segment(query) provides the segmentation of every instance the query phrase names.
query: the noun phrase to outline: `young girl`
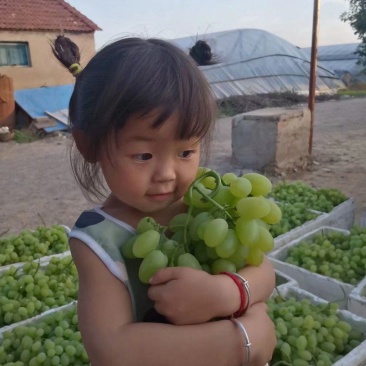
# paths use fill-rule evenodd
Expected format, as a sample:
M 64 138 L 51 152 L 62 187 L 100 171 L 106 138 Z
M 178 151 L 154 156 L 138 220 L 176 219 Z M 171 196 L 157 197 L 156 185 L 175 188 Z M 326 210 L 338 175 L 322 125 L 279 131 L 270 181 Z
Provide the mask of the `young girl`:
M 73 171 L 84 193 L 95 198 L 106 197 L 102 205 L 81 214 L 70 234 L 70 246 L 79 275 L 78 315 L 83 342 L 93 366 L 189 365 L 230 366 L 242 365 L 262 366 L 270 360 L 276 343 L 274 326 L 267 314 L 265 302 L 272 292 L 274 285 L 274 273 L 267 259 L 260 267 L 247 267 L 239 271 L 249 283 L 251 292 L 249 308 L 244 314 L 238 314 L 237 324 L 228 318 L 240 308 L 241 300 L 237 284 L 227 274 L 211 275 L 206 272 L 184 267 L 167 268 L 155 273 L 148 286 L 141 283 L 138 278 L 139 261 L 121 257 L 121 247 L 133 235 L 140 219 L 149 216 L 165 226 L 172 217 L 188 209 L 181 199 L 195 177 L 199 164 L 202 148 L 206 148 L 213 127 L 215 116 L 214 100 L 207 82 L 193 61 L 180 50 L 168 42 L 154 39 L 125 38 L 110 44 L 97 53 L 83 70 L 74 65 L 69 65 L 74 74 L 78 74 L 69 109 L 70 122 L 76 147 L 72 161 Z M 169 320 L 170 324 L 141 322 L 151 306 Z

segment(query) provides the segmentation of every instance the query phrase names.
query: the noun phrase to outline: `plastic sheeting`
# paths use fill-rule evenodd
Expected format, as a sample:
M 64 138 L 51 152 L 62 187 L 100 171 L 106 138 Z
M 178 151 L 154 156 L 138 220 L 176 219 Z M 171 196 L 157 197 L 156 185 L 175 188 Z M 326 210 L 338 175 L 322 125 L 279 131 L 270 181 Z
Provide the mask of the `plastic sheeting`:
M 54 112 L 58 110 L 68 108 L 69 101 L 75 85 L 70 84 L 68 85 L 55 86 L 18 90 L 14 92 L 16 103 L 32 118 L 43 117 L 47 116 L 46 111 Z
M 52 113 L 60 110 L 67 109 L 74 87 L 71 83 L 67 85 L 55 86 L 18 90 L 14 92 L 15 100 L 18 105 L 33 119 L 40 117 L 46 117 L 48 111 Z M 47 132 L 51 132 L 68 129 L 68 126 L 56 120 L 56 126 L 43 128 Z
M 362 78 L 366 79 L 366 75 L 360 75 L 363 69 L 362 65 L 357 65 L 358 56 L 355 52 L 360 44 L 358 43 L 353 43 L 349 44 L 340 44 L 336 45 L 322 46 L 318 47 L 318 58 L 319 64 L 335 72 L 340 77 L 347 72 L 352 74 L 354 76 L 358 76 Z M 308 55 L 310 55 L 310 48 L 304 48 L 303 51 Z
M 310 58 L 307 53 L 283 39 L 263 30 L 251 29 L 240 29 L 231 31 L 220 32 L 171 40 L 172 42 L 181 48 L 187 53 L 197 40 L 205 40 L 210 46 L 212 51 L 218 60 L 219 64 L 208 66 L 200 66 L 218 99 L 236 95 L 281 92 L 289 91 L 308 95 L 310 68 Z M 333 93 L 338 89 L 345 86 L 335 73 L 323 67 L 318 67 L 317 93 Z

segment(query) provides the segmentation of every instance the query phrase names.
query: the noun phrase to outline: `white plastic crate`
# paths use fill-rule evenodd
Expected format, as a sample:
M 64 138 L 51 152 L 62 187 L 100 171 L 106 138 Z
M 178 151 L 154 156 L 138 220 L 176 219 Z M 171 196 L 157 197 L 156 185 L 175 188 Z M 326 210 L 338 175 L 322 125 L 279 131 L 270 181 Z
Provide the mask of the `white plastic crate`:
M 332 365 L 333 366 L 366 366 L 366 319 L 356 315 L 346 310 L 338 310 L 338 314 L 341 319 L 347 322 L 351 325 L 352 329 L 359 331 L 364 335 L 364 340 L 359 346 L 355 348 L 349 353 Z M 299 288 L 295 287 L 285 287 L 279 290 L 281 296 L 285 298 L 294 297 L 299 300 L 308 299 L 311 303 L 316 304 L 327 303 L 327 301 Z
M 274 238 L 274 250 L 278 249 L 298 238 L 316 229 L 321 226 L 319 220 L 323 218 L 325 219 L 326 214 L 314 211 L 314 212 L 318 214 L 319 216 L 312 220 L 306 222 L 302 225 L 294 228 L 286 233 L 280 235 Z
M 353 313 L 362 317 L 366 318 L 366 276 L 355 288 L 349 295 L 347 305 L 347 310 L 348 310 Z
M 312 220 L 306 222 L 302 225 L 293 229 L 288 232 L 284 234 L 280 235 L 274 239 L 274 250 L 278 249 L 302 236 L 307 234 L 312 231 L 322 227 L 333 227 L 347 230 L 352 228 L 354 224 L 355 216 L 355 203 L 353 197 L 344 202 L 334 208 L 331 212 L 327 213 L 322 212 L 314 210 L 310 210 L 320 215 L 318 217 Z
M 350 198 L 334 208 L 330 213 L 326 213 L 317 219 L 320 226 L 326 226 L 338 228 L 348 230 L 352 228 L 354 224 L 355 218 L 355 202 L 353 198 Z
M 299 244 L 300 242 L 309 240 L 319 234 L 325 234 L 328 232 L 338 232 L 348 236 L 350 231 L 328 227 L 321 227 L 297 239 L 270 253 L 269 253 L 268 257 L 275 269 L 279 270 L 288 275 L 297 281 L 300 288 L 304 289 L 326 300 L 333 302 L 337 302 L 342 309 L 347 309 L 347 298 L 349 294 L 356 286 L 319 274 L 315 273 L 305 269 L 285 262 L 285 260 L 288 256 L 289 249 Z
M 70 250 L 64 252 L 47 256 L 45 256 L 32 260 L 35 262 L 41 261 L 41 263 L 49 261 L 50 259 L 54 257 L 58 257 L 62 258 L 64 256 L 71 255 L 71 254 Z M 14 267 L 18 268 L 23 266 L 26 262 L 16 262 L 18 263 L 14 263 L 3 266 L 0 267 L 0 275 L 12 267 Z M 70 228 L 64 225 L 58 225 L 61 226 L 64 228 L 67 235 L 71 232 Z
M 275 270 L 276 280 L 276 287 L 274 290 L 274 294 L 276 291 L 276 289 L 281 289 L 281 288 L 290 286 L 291 287 L 298 287 L 298 284 L 296 280 L 284 273 L 278 270 Z
M 30 325 L 34 323 L 42 321 L 56 312 L 61 311 L 67 311 L 72 309 L 76 306 L 77 302 L 76 300 L 60 307 L 50 309 L 46 311 L 31 318 L 23 320 L 23 321 L 11 324 L 7 326 L 0 328 L 0 341 L 2 338 L 4 333 L 8 331 L 11 331 L 17 327 L 22 326 Z
M 0 327 L 0 332 L 2 332 L 4 328 L 5 329 L 12 329 L 13 326 L 15 326 L 23 324 L 27 324 L 28 321 L 32 319 L 37 319 L 42 316 L 53 312 L 54 310 L 61 309 L 70 305 L 77 302 L 75 301 L 77 300 L 71 300 L 73 301 L 68 304 L 64 305 L 60 307 L 54 308 L 47 310 L 42 313 L 38 314 L 31 318 L 26 319 L 6 326 Z M 57 255 L 50 256 L 41 258 L 39 260 L 40 268 L 46 268 L 47 266 L 54 257 L 62 258 L 64 257 L 71 256 L 71 254 L 68 250 L 68 252 L 61 253 Z M 21 266 L 17 272 L 22 273 L 23 270 Z M 2 274 L 2 272 L 0 272 L 0 277 Z

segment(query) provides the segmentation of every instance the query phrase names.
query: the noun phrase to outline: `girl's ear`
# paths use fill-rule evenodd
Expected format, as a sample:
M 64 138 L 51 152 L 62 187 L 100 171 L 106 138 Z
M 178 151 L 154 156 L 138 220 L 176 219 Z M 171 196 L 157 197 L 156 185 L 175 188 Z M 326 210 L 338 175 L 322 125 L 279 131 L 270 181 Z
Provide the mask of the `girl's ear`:
M 74 129 L 76 128 L 72 129 L 72 135 L 74 139 L 76 146 L 78 150 L 86 161 L 90 163 L 96 163 L 97 159 L 95 153 L 91 148 L 90 143 L 90 141 L 87 135 L 80 129 Z

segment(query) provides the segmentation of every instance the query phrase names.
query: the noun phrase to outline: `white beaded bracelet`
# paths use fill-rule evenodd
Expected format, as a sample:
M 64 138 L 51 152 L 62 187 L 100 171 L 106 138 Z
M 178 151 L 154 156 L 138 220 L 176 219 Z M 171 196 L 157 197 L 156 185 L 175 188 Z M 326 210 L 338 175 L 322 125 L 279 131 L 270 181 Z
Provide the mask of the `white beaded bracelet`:
M 243 310 L 243 314 L 245 313 L 249 306 L 250 302 L 250 298 L 251 294 L 250 293 L 249 284 L 247 280 L 239 274 L 234 272 L 232 275 L 236 276 L 241 282 L 244 289 L 247 295 L 247 302 L 244 309 Z
M 244 346 L 246 350 L 246 359 L 242 366 L 247 366 L 249 365 L 250 357 L 250 347 L 251 345 L 248 334 L 245 328 L 241 323 L 240 321 L 235 318 L 231 318 L 230 320 L 239 328 L 244 337 L 245 341 Z

